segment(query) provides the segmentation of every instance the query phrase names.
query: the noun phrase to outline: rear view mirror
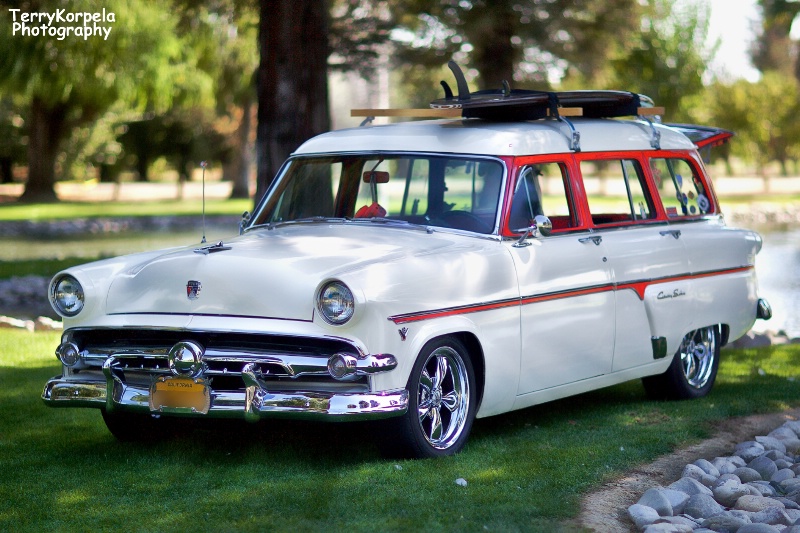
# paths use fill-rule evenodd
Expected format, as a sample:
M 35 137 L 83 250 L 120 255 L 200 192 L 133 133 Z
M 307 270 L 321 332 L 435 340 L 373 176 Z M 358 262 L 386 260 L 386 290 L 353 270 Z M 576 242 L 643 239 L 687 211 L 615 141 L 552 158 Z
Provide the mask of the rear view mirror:
M 372 183 L 374 178 L 374 183 L 388 183 L 390 179 L 389 173 L 384 171 L 368 171 L 363 173 L 363 181 L 366 183 Z

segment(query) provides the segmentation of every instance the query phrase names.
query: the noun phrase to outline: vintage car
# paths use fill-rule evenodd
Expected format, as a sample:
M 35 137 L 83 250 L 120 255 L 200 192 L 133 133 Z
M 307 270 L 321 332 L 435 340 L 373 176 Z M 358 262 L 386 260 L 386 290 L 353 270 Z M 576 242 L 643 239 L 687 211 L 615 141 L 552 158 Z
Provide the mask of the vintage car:
M 463 448 L 474 420 L 640 378 L 651 397 L 692 398 L 706 395 L 714 384 L 722 345 L 745 334 L 757 318 L 770 318 L 769 304 L 758 297 L 754 261 L 763 243 L 756 232 L 727 227 L 698 150 L 725 141 L 732 133 L 711 128 L 661 125 L 643 96 L 619 92 L 523 93 L 504 90 L 470 95 L 460 85 L 458 97 L 450 92 L 428 112 L 450 118 L 365 126 L 327 133 L 308 140 L 289 158 L 254 212 L 243 221 L 241 234 L 223 242 L 131 255 L 67 269 L 53 278 L 48 295 L 66 327 L 56 353 L 64 373 L 48 381 L 41 396 L 49 407 L 97 407 L 113 435 L 125 441 L 151 435 L 179 417 L 259 419 L 285 417 L 331 421 L 372 420 L 390 451 L 420 458 L 452 454 Z

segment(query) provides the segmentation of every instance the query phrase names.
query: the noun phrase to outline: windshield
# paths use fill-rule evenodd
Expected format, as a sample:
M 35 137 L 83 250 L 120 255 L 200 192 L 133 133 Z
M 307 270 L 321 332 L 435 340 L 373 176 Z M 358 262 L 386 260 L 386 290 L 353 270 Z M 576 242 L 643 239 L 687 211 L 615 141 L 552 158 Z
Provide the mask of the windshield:
M 378 155 L 334 156 L 293 159 L 255 218 L 254 225 L 272 224 L 317 218 L 372 219 L 376 218 L 402 221 L 416 224 L 458 229 L 487 234 L 495 230 L 503 180 L 504 167 L 500 160 L 430 156 Z

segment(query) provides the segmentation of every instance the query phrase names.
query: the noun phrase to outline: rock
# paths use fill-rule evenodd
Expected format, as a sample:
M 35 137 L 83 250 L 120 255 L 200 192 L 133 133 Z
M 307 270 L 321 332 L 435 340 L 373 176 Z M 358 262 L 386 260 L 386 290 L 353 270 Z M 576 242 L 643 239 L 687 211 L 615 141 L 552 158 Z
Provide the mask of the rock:
M 770 346 L 771 342 L 770 338 L 767 334 L 757 333 L 750 330 L 748 333 L 731 344 L 732 347 L 737 348 L 758 348 Z
M 711 486 L 716 479 L 716 477 L 708 474 L 701 468 L 694 464 L 690 464 L 685 466 L 681 477 L 690 478 L 695 479 L 707 487 Z
M 54 320 L 48 317 L 40 316 L 34 322 L 34 331 L 56 331 L 63 330 L 63 322 Z
M 691 533 L 695 530 L 691 526 L 684 524 L 674 524 L 667 522 L 658 522 L 646 526 L 642 533 Z
M 762 480 L 769 480 L 771 477 L 778 469 L 773 460 L 763 455 L 754 459 L 748 463 L 747 467 L 752 469 L 759 473 Z
M 28 331 L 33 332 L 35 327 L 33 321 L 27 320 L 21 320 L 5 316 L 0 316 L 0 329 L 19 329 Z
M 735 470 L 732 474 L 739 477 L 742 482 L 745 483 L 753 481 L 762 480 L 761 475 L 755 470 L 751 468 L 747 467 L 740 467 Z
M 739 498 L 735 505 L 735 509 L 753 512 L 761 511 L 769 507 L 778 507 L 782 509 L 785 508 L 783 504 L 773 499 L 762 496 L 753 496 L 747 495 Z
M 673 508 L 668 498 L 663 494 L 662 489 L 651 488 L 644 493 L 637 503 L 654 509 L 662 517 L 673 515 Z
M 800 437 L 800 421 L 794 420 L 785 421 L 782 427 L 784 427 L 788 428 L 794 432 L 799 439 Z
M 796 492 L 796 491 L 800 490 L 800 478 L 796 477 L 792 477 L 778 482 L 779 487 L 786 493 Z
M 724 508 L 720 504 L 716 502 L 712 496 L 705 494 L 696 494 L 689 497 L 683 513 L 697 519 L 704 519 L 712 517 L 723 512 Z
M 782 508 L 774 507 L 769 507 L 761 511 L 751 514 L 750 518 L 753 523 L 763 523 L 773 525 L 781 525 L 786 526 L 790 525 L 794 522 Z
M 786 439 L 797 439 L 798 435 L 789 427 L 785 424 L 768 433 L 767 437 L 771 437 L 782 441 Z
M 647 526 L 653 523 L 660 518 L 658 514 L 653 508 L 635 503 L 628 508 L 628 514 L 631 519 L 639 530 L 643 530 Z
M 703 472 L 716 478 L 720 476 L 720 472 L 712 463 L 707 460 L 703 459 L 699 459 L 692 464 L 700 468 Z
M 780 533 L 780 530 L 778 528 L 765 524 L 754 524 L 750 523 L 752 524 L 747 524 L 738 529 L 736 533 Z
M 750 522 L 743 518 L 737 517 L 728 513 L 722 513 L 702 521 L 701 525 L 704 527 L 717 532 L 736 532 L 742 527 Z
M 456 484 L 462 487 L 466 487 L 468 484 L 468 482 L 463 478 L 459 478 L 455 480 L 455 482 Z
M 668 488 L 664 488 L 659 491 L 667 498 L 671 505 L 674 515 L 682 514 L 686 503 L 690 496 L 684 492 Z
M 734 455 L 738 456 L 746 462 L 749 462 L 761 455 L 766 451 L 763 446 L 763 445 L 755 441 L 747 441 L 737 445 L 734 451 Z
M 780 482 L 789 479 L 795 478 L 795 474 L 791 469 L 787 468 L 782 469 L 778 470 L 770 477 L 770 481 L 775 482 Z
M 748 494 L 748 490 L 737 479 L 729 479 L 724 482 L 713 489 L 713 496 L 715 500 L 726 507 L 734 507 L 739 498 Z
M 774 487 L 772 487 L 768 482 L 758 481 L 750 482 L 745 485 L 751 487 L 757 491 L 759 496 L 760 495 L 767 497 L 771 497 L 776 495 L 777 493 Z
M 755 441 L 762 445 L 767 451 L 774 450 L 778 451 L 782 453 L 786 453 L 786 449 L 784 445 L 777 439 L 772 437 L 766 436 L 756 436 Z
M 697 494 L 705 494 L 711 496 L 713 491 L 695 479 L 686 477 L 683 477 L 670 485 L 669 484 L 668 488 L 686 493 L 690 496 Z

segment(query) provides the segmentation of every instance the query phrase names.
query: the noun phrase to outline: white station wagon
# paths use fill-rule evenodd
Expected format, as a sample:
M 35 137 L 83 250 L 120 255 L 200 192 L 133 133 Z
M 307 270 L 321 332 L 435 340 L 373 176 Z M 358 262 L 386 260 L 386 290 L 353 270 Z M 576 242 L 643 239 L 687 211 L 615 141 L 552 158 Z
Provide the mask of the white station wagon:
M 459 80 L 459 96 L 450 93 L 422 113 L 455 117 L 335 131 L 308 140 L 290 157 L 252 216 L 243 220 L 241 235 L 219 243 L 130 255 L 67 269 L 54 277 L 48 296 L 66 326 L 57 354 L 64 372 L 46 383 L 42 399 L 52 407 L 98 407 L 111 433 L 125 441 L 153 435 L 177 417 L 260 419 L 278 416 L 332 421 L 377 420 L 392 452 L 419 457 L 449 455 L 462 449 L 475 420 L 639 378 L 653 397 L 690 398 L 706 395 L 715 381 L 722 345 L 745 334 L 757 318 L 770 318 L 769 304 L 758 298 L 754 262 L 763 242 L 755 232 L 727 227 L 698 150 L 725 141 L 731 132 L 694 126 L 668 127 L 653 120 L 646 96 L 617 92 L 537 93 L 505 90 L 469 94 Z

